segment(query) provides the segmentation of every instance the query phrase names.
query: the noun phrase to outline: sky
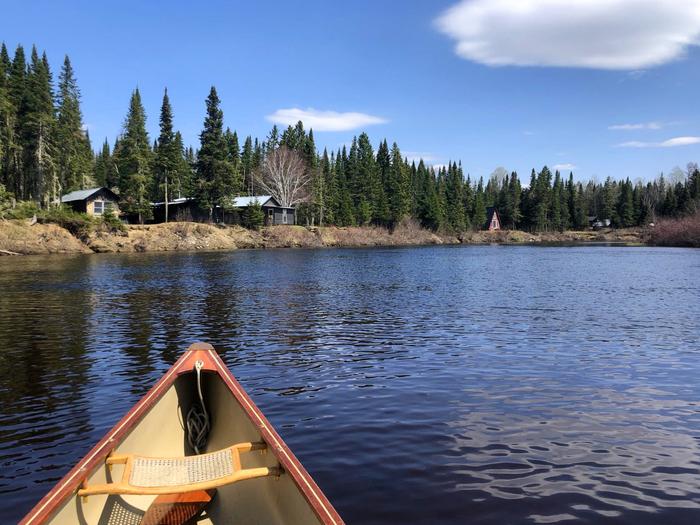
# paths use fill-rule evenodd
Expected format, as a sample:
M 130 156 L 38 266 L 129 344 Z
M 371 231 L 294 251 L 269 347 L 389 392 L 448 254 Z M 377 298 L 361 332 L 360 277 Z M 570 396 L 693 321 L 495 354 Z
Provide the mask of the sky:
M 283 127 L 300 119 L 313 129 L 318 147 L 333 150 L 351 142 L 353 136 L 366 130 L 376 148 L 380 140 L 396 141 L 409 159 L 423 157 L 428 164 L 439 165 L 458 159 L 471 177 L 487 177 L 498 167 L 515 170 L 527 181 L 531 169 L 545 166 L 573 173 L 578 180 L 614 178 L 649 179 L 700 158 L 700 0 L 401 0 L 358 0 L 348 3 L 308 0 L 165 2 L 150 1 L 80 2 L 0 0 L 0 37 L 12 52 L 18 44 L 45 50 L 56 77 L 65 54 L 70 55 L 82 94 L 83 117 L 96 149 L 107 138 L 111 145 L 120 132 L 133 88 L 139 87 L 146 109 L 150 138 L 157 137 L 159 111 L 164 88 L 168 88 L 177 127 L 187 143 L 197 147 L 210 85 L 217 86 L 226 125 L 241 135 L 265 138 L 274 122 Z

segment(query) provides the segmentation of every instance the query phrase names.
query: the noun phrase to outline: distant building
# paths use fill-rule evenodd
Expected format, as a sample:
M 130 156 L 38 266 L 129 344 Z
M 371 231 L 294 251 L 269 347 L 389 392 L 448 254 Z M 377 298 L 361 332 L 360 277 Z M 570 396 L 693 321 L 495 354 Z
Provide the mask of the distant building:
M 266 226 L 275 225 L 291 225 L 295 224 L 295 209 L 292 207 L 284 207 L 280 205 L 278 201 L 271 196 L 246 196 L 244 197 L 236 197 L 233 201 L 233 208 L 242 211 L 249 206 L 254 204 L 259 203 L 264 213 Z
M 596 216 L 588 216 L 588 221 L 589 227 L 595 230 L 598 230 L 603 228 L 607 228 L 611 226 L 611 222 L 610 219 L 600 219 Z
M 486 211 L 487 220 L 483 228 L 490 231 L 501 229 L 501 222 L 499 214 L 495 207 L 488 207 Z
M 170 222 L 202 222 L 208 220 L 209 216 L 207 210 L 199 210 L 196 205 L 194 199 L 181 197 L 168 201 L 167 206 L 167 220 Z M 156 202 L 152 204 L 153 208 L 153 223 L 159 223 L 166 222 L 166 202 Z
M 85 213 L 89 215 L 101 216 L 105 213 L 110 212 L 116 216 L 120 215 L 118 206 L 119 198 L 114 192 L 105 187 L 99 187 L 90 189 L 74 191 L 62 196 L 61 203 L 69 206 L 77 212 Z

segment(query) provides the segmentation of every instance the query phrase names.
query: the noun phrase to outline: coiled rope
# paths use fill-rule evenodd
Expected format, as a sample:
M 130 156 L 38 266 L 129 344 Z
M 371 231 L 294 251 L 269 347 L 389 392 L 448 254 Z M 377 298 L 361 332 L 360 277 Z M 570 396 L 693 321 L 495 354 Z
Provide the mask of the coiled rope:
M 187 439 L 190 446 L 197 454 L 201 454 L 206 446 L 208 434 L 210 430 L 210 423 L 209 416 L 206 410 L 201 387 L 201 370 L 204 363 L 199 359 L 195 364 L 195 369 L 197 377 L 197 387 L 200 404 L 195 402 L 189 410 L 186 417 Z

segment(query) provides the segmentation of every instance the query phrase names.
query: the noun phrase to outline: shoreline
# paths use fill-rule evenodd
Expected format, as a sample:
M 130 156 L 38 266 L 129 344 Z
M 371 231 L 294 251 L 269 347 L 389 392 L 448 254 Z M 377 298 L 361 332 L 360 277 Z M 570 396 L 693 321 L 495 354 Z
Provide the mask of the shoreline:
M 599 231 L 577 231 L 532 233 L 514 230 L 481 231 L 467 232 L 459 236 L 435 233 L 421 228 L 410 221 L 401 224 L 392 232 L 382 227 L 334 227 L 274 226 L 255 231 L 236 226 L 219 226 L 210 224 L 185 222 L 128 226 L 125 232 L 93 232 L 83 238 L 78 238 L 65 229 L 54 224 L 32 224 L 23 220 L 0 221 L 0 255 L 27 255 L 160 252 L 183 251 L 225 251 L 245 249 L 360 247 L 374 247 L 484 244 L 515 245 L 586 245 L 597 244 L 648 245 L 646 232 L 639 228 Z

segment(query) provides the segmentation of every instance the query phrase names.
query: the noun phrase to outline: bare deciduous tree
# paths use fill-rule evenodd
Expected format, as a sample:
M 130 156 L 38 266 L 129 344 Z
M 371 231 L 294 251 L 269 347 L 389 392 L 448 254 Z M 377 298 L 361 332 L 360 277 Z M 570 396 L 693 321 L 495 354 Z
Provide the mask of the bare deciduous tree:
M 291 207 L 305 201 L 308 196 L 308 186 L 311 178 L 304 161 L 298 153 L 284 146 L 281 146 L 267 153 L 261 169 L 255 175 L 257 185 L 263 192 L 270 195 L 284 207 Z

